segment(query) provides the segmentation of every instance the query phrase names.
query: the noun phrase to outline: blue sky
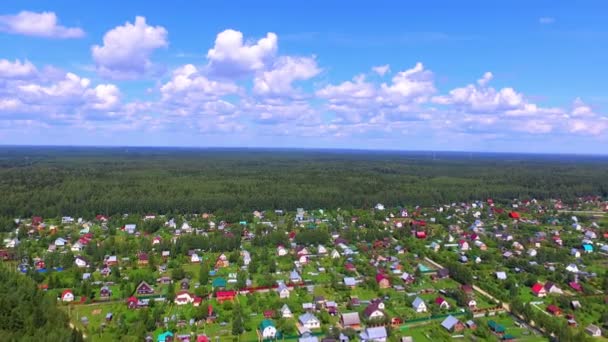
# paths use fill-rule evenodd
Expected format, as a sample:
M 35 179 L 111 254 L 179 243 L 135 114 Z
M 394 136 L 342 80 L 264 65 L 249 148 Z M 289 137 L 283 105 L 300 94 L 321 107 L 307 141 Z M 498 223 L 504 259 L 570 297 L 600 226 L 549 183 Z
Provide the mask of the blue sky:
M 473 1 L 375 2 L 310 1 L 299 3 L 281 1 L 227 2 L 171 1 L 24 1 L 4 0 L 0 6 L 0 144 L 317 147 L 338 148 L 604 153 L 608 144 L 608 68 L 604 67 L 608 54 L 608 25 L 604 17 L 608 6 L 604 1 L 513 1 L 505 2 Z

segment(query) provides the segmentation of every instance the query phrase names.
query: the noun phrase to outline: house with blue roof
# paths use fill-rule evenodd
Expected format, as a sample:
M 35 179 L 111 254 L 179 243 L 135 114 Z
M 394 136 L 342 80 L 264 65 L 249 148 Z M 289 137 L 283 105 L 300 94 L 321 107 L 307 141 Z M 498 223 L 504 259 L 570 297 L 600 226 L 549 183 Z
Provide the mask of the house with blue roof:
M 174 334 L 172 332 L 168 331 L 162 333 L 157 336 L 157 342 L 161 342 L 172 341 L 173 339 Z

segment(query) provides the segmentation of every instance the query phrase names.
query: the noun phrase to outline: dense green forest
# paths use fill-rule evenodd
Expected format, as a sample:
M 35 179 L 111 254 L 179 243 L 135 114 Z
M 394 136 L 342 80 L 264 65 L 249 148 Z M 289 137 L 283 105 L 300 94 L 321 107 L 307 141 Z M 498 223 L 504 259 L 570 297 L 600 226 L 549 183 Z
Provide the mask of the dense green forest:
M 51 297 L 40 291 L 32 280 L 9 269 L 5 265 L 0 265 L 0 334 L 2 341 L 82 341 L 83 339 L 80 333 L 69 328 L 69 319 L 66 313 L 60 310 L 56 305 L 56 299 Z
M 44 217 L 66 215 L 89 217 L 94 214 L 196 212 L 219 210 L 233 211 L 276 208 L 291 209 L 295 208 L 364 207 L 380 202 L 386 205 L 427 205 L 491 197 L 497 200 L 531 197 L 541 198 L 556 197 L 569 200 L 581 195 L 606 195 L 608 191 L 608 161 L 607 157 L 414 152 L 388 152 L 289 150 L 131 148 L 1 147 L 0 152 L 0 216 L 6 218 L 39 215 Z

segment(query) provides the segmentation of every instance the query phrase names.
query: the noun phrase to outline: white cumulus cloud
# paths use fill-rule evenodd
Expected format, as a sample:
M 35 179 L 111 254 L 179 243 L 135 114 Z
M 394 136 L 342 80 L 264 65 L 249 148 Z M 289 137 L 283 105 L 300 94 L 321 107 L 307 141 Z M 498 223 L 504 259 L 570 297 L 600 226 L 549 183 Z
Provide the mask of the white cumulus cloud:
M 22 11 L 14 15 L 0 15 L 0 31 L 16 34 L 41 37 L 54 38 L 78 38 L 82 37 L 86 34 L 81 28 L 73 27 L 67 27 L 60 25 L 57 16 L 54 12 L 40 12 Z
M 227 77 L 239 76 L 261 70 L 273 59 L 276 54 L 278 47 L 278 38 L 276 34 L 271 32 L 267 33 L 266 37 L 260 39 L 256 42 L 250 42 L 244 41 L 242 32 L 231 29 L 227 29 L 217 35 L 214 47 L 208 51 L 207 56 L 209 62 L 208 67 L 211 73 Z
M 150 55 L 156 50 L 168 46 L 168 32 L 163 26 L 151 26 L 146 23 L 146 17 L 137 16 L 134 23 L 126 22 L 123 26 L 118 26 L 106 33 L 103 38 L 103 45 L 94 45 L 91 49 L 93 58 L 95 62 L 97 69 L 101 76 L 116 79 L 134 79 L 142 76 L 149 72 L 153 69 L 154 65 L 150 59 Z
M 259 72 L 254 79 L 254 93 L 263 94 L 288 95 L 293 93 L 292 83 L 295 81 L 307 80 L 317 75 L 321 71 L 314 58 L 285 56 L 277 59 L 270 70 Z

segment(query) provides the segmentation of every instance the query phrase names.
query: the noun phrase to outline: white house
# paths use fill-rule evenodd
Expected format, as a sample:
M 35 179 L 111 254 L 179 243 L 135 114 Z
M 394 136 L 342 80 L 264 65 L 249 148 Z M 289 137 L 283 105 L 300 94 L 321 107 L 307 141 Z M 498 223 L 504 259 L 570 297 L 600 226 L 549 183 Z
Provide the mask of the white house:
M 73 218 L 69 216 L 64 216 L 66 217 L 62 217 L 62 224 L 70 224 L 74 222 L 74 218 Z
M 280 256 L 284 256 L 288 254 L 288 253 L 287 249 L 283 246 L 278 246 L 277 249 L 277 255 Z
M 189 260 L 193 263 L 199 263 L 201 262 L 201 258 L 200 257 L 197 253 L 193 253 L 191 256 L 191 260 Z
M 575 264 L 569 264 L 566 268 L 567 271 L 573 273 L 578 273 L 579 271 L 578 266 Z
M 241 251 L 241 255 L 243 259 L 243 263 L 246 267 L 247 266 L 249 265 L 251 261 L 251 257 L 250 253 L 246 250 L 242 250 L 244 251 Z
M 585 328 L 585 332 L 589 335 L 593 337 L 600 337 L 602 336 L 601 329 L 598 327 L 592 324 Z
M 385 210 L 385 206 L 383 204 L 379 203 L 377 205 L 376 203 L 375 209 L 381 211 Z
M 193 303 L 195 297 L 188 292 L 186 291 L 181 291 L 177 293 L 175 297 L 174 302 L 176 305 L 183 305 Z
M 280 310 L 281 317 L 284 318 L 289 318 L 293 317 L 292 311 L 290 309 L 287 305 L 288 304 L 284 304 Z
M 61 237 L 60 237 L 56 239 L 54 243 L 56 247 L 61 247 L 65 246 L 65 245 L 67 242 L 68 241 Z
M 289 289 L 283 282 L 279 282 L 277 290 L 278 294 L 281 299 L 288 298 L 290 297 L 290 293 Z
M 79 256 L 78 255 L 75 259 L 75 263 L 77 267 L 82 268 L 87 267 L 88 264 L 86 260 L 83 258 Z
M 322 245 L 319 245 L 318 248 L 318 254 L 324 255 L 328 253 L 327 248 Z
M 124 226 L 124 230 L 129 234 L 134 234 L 136 230 L 136 224 L 127 224 Z
M 70 302 L 74 301 L 74 295 L 72 291 L 70 290 L 65 290 L 62 292 L 61 299 L 64 302 Z
M 427 311 L 427 306 L 425 302 L 420 297 L 416 297 L 412 304 L 413 309 L 416 310 L 417 313 L 422 313 Z
M 333 249 L 330 256 L 331 256 L 332 259 L 335 259 L 340 258 L 341 255 L 340 254 L 336 249 Z
M 572 248 L 570 252 L 571 255 L 576 258 L 580 258 L 581 256 L 581 254 L 579 250 L 575 248 Z
M 299 321 L 302 326 L 308 329 L 316 329 L 320 328 L 320 321 L 312 314 L 308 312 L 300 316 L 299 317 Z
M 277 331 L 276 327 L 274 325 L 271 320 L 265 319 L 267 320 L 262 321 L 259 327 L 260 333 L 262 335 L 262 339 L 266 340 L 275 338 Z

